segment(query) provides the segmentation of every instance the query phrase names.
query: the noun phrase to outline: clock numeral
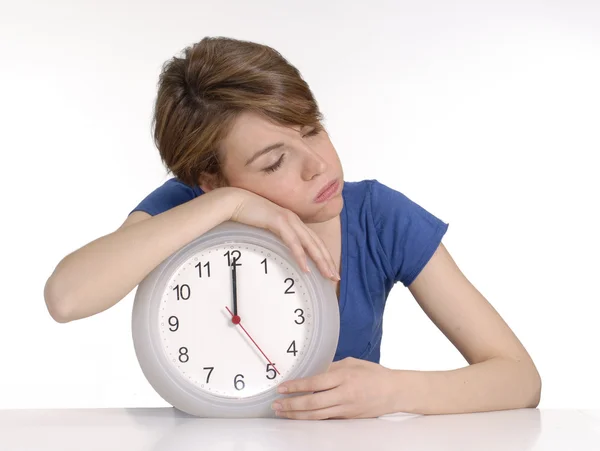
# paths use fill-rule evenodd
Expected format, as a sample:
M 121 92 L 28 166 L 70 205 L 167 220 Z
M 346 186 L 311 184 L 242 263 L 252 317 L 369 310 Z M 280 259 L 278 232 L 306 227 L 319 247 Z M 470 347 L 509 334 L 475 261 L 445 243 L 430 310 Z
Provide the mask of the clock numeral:
M 304 315 L 303 317 L 304 311 L 301 309 L 299 308 L 295 310 L 294 313 L 298 313 L 299 317 L 300 319 L 301 317 L 301 322 L 298 322 L 298 318 L 297 320 L 296 318 L 294 322 L 299 325 L 303 324 L 305 321 Z
M 177 295 L 177 300 L 181 299 L 185 300 L 189 299 L 191 293 L 189 285 L 185 284 L 184 284 L 180 286 L 178 285 L 173 288 L 173 291 L 176 291 Z
M 228 266 L 232 266 L 232 258 L 233 260 L 233 264 L 236 266 L 241 266 L 242 264 L 237 262 L 241 257 L 241 252 L 238 250 L 233 250 L 232 252 L 228 251 L 222 256 L 227 256 L 228 262 Z M 232 255 L 237 253 L 237 257 L 232 257 Z
M 293 353 L 294 357 L 295 357 L 298 351 L 296 349 L 295 339 L 290 345 L 287 350 L 287 353 Z
M 178 318 L 175 316 L 171 316 L 170 318 L 169 316 L 168 322 L 170 326 L 175 327 L 175 329 L 169 328 L 170 331 L 174 332 L 178 330 L 179 325 Z M 174 320 L 174 324 L 173 325 L 172 320 Z
M 264 265 L 265 274 L 267 274 L 267 258 L 265 258 L 262 262 L 261 260 L 261 264 L 265 264 Z
M 196 265 L 195 265 L 199 270 L 199 277 L 202 278 L 202 269 L 201 262 L 200 262 Z M 207 264 L 202 265 L 207 268 L 207 277 L 210 277 L 210 262 L 205 263 Z
M 209 370 L 206 381 L 206 383 L 209 383 L 209 380 L 213 370 L 214 370 L 214 367 L 206 367 L 202 368 L 205 370 Z
M 245 388 L 245 384 L 243 380 L 244 376 L 241 374 L 239 374 L 235 376 L 234 381 L 234 386 L 237 390 L 241 390 Z M 242 378 L 240 379 L 237 378 Z
M 270 362 L 266 367 L 266 372 L 272 374 L 272 376 L 271 378 L 269 374 L 266 375 L 267 379 L 273 380 L 276 376 L 276 372 L 274 367 L 275 363 L 271 364 Z
M 295 294 L 295 292 L 293 291 L 289 291 L 294 285 L 294 279 L 290 278 L 286 278 L 284 282 L 285 283 L 287 283 L 289 280 L 291 283 L 291 285 L 286 289 L 285 294 Z
M 188 349 L 185 347 L 181 347 L 179 350 L 180 354 L 179 357 L 179 361 L 183 363 L 185 363 L 189 361 Z M 185 360 L 183 359 L 184 357 L 185 359 Z

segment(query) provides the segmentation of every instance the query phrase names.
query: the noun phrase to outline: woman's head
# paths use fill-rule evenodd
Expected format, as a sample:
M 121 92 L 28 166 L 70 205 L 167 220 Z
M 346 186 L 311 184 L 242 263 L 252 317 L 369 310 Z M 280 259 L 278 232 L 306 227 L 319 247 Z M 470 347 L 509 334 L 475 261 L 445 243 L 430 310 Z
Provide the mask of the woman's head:
M 336 152 L 322 123 L 323 116 L 311 91 L 297 69 L 275 50 L 265 45 L 221 37 L 208 37 L 183 50 L 183 56 L 170 59 L 161 71 L 153 121 L 155 142 L 164 165 L 177 177 L 189 185 L 197 184 L 205 191 L 224 186 L 235 186 L 252 191 L 296 213 L 307 222 L 323 222 L 338 214 L 342 204 L 343 171 Z M 325 184 L 335 178 L 340 180 L 338 195 L 326 203 L 316 203 L 312 200 Z M 275 145 L 274 149 L 253 159 L 257 152 Z

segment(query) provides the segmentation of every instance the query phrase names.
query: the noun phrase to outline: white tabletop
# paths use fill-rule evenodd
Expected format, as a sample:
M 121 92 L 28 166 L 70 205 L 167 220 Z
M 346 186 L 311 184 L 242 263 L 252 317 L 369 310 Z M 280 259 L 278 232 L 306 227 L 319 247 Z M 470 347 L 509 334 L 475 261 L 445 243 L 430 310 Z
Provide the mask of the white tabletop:
M 600 451 L 600 410 L 556 410 L 532 409 L 453 415 L 426 416 L 403 414 L 390 415 L 375 419 L 308 421 L 281 419 L 206 419 L 191 417 L 171 408 L 133 408 L 125 409 L 4 410 L 0 410 L 0 451 L 40 450 L 81 451 L 109 450 L 115 451 L 262 450 L 346 450 L 376 451 L 385 450 L 429 450 L 491 451 L 552 450 Z

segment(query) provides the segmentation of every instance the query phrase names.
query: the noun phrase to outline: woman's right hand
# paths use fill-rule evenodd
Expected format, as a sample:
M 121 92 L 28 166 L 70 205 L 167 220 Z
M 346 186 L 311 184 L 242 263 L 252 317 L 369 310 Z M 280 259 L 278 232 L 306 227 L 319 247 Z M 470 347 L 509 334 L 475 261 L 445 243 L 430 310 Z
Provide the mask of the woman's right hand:
M 303 223 L 297 214 L 288 209 L 284 208 L 265 198 L 248 190 L 239 188 L 227 187 L 226 190 L 230 190 L 235 198 L 234 207 L 230 220 L 262 228 L 270 231 L 277 235 L 284 242 L 294 255 L 299 265 L 304 271 L 308 271 L 307 260 L 307 253 L 311 257 L 325 278 L 335 281 L 339 280 L 334 261 L 327 247 L 318 235 Z

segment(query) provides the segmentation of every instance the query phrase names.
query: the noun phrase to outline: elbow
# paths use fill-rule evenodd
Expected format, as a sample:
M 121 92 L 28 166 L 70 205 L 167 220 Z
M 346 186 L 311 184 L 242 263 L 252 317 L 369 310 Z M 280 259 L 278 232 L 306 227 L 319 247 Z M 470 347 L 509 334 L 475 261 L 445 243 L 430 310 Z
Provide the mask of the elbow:
M 66 323 L 71 322 L 70 311 L 65 300 L 65 296 L 57 293 L 56 286 L 51 276 L 47 281 L 44 287 L 44 297 L 47 310 L 53 320 L 59 323 Z
M 538 407 L 541 400 L 541 396 L 542 384 L 541 377 L 537 371 L 538 370 L 535 371 L 536 377 L 536 385 L 535 387 L 533 399 L 531 403 L 531 408 L 536 408 Z
M 539 405 L 541 400 L 542 382 L 541 377 L 536 367 L 532 363 L 530 373 L 530 396 L 527 402 L 526 408 L 537 408 Z
M 540 389 L 534 392 L 527 402 L 524 406 L 526 408 L 530 408 L 534 409 L 538 407 L 541 399 L 541 386 Z
M 513 408 L 538 408 L 541 398 L 542 382 L 541 377 L 533 361 L 529 358 L 509 358 L 513 366 L 514 376 L 514 393 L 515 397 Z

